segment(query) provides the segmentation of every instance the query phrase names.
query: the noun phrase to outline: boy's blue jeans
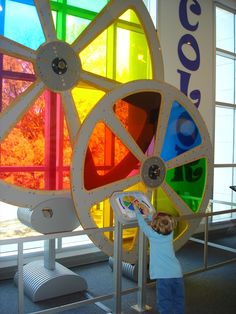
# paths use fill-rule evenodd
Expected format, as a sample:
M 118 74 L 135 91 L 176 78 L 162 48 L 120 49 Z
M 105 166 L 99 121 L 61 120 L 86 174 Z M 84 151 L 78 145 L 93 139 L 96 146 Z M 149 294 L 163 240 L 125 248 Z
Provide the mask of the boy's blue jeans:
M 157 279 L 156 283 L 157 301 L 157 308 L 160 314 L 184 314 L 184 285 L 183 278 L 168 278 L 166 279 Z

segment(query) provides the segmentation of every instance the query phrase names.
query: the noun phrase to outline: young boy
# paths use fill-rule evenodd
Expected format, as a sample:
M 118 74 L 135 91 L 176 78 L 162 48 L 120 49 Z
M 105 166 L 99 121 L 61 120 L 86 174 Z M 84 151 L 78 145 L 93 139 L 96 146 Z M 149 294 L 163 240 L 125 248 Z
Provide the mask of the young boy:
M 184 288 L 183 277 L 181 267 L 179 262 L 175 255 L 173 244 L 173 229 L 177 226 L 173 217 L 164 213 L 155 213 L 151 218 L 151 226 L 148 225 L 137 206 L 135 206 L 135 211 L 139 226 L 146 236 L 148 237 L 150 245 L 150 256 L 149 271 L 151 279 L 156 279 L 157 303 L 157 308 L 160 314 L 184 314 Z

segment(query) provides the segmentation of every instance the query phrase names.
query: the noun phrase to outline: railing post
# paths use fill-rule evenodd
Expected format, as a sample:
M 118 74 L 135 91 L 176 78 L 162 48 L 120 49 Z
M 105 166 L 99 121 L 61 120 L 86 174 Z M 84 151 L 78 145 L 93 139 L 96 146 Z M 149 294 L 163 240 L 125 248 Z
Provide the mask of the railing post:
M 208 216 L 206 216 L 205 219 L 204 237 L 204 268 L 207 269 L 208 265 L 208 228 L 209 230 L 208 225 Z
M 55 239 L 50 239 L 44 240 L 44 267 L 48 269 L 49 270 L 54 270 L 55 268 L 55 260 L 56 256 L 55 243 L 56 239 L 54 238 Z
M 138 286 L 137 301 L 137 305 L 132 306 L 132 308 L 139 312 L 143 312 L 151 309 L 151 307 L 147 305 L 146 304 L 146 288 L 147 268 L 147 239 L 143 232 L 139 229 L 139 239 L 138 260 Z
M 122 279 L 122 225 L 116 217 L 115 216 L 115 220 L 114 241 L 114 256 L 113 275 L 114 295 L 114 314 L 121 314 L 121 299 Z
M 23 243 L 24 242 L 20 241 L 18 243 L 18 258 L 17 256 L 18 264 L 18 302 L 18 312 L 19 314 L 23 314 L 24 312 L 24 291 L 23 272 Z

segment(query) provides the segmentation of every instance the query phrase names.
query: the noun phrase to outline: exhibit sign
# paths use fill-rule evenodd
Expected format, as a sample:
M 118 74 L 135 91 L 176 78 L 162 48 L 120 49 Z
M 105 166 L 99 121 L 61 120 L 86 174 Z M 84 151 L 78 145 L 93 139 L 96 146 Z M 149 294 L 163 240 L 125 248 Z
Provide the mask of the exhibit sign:
M 165 81 L 173 85 L 182 91 L 187 96 L 188 96 L 199 110 L 208 127 L 209 132 L 212 137 L 213 126 L 214 98 L 214 82 L 213 78 L 214 68 L 214 60 L 213 56 L 214 52 L 213 14 L 214 10 L 212 1 L 196 0 L 181 0 L 177 1 L 169 0 L 160 0 L 158 3 L 158 26 L 160 37 L 164 66 L 164 73 Z

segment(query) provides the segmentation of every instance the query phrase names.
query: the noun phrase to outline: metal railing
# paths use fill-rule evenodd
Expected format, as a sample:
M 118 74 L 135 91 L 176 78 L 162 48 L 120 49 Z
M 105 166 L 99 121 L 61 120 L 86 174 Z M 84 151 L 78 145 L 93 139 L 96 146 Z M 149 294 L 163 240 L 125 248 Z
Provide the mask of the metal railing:
M 142 312 L 146 307 L 146 287 L 154 284 L 152 283 L 147 283 L 146 280 L 147 259 L 146 248 L 147 242 L 145 237 L 140 230 L 139 237 L 140 244 L 139 247 L 139 262 L 138 277 L 138 282 L 137 287 L 122 290 L 121 283 L 121 268 L 122 258 L 121 253 L 122 231 L 123 229 L 130 228 L 130 226 L 124 226 L 116 220 L 115 227 L 97 228 L 52 234 L 27 237 L 23 238 L 1 239 L 0 241 L 0 245 L 3 245 L 17 243 L 18 249 L 18 256 L 17 260 L 18 268 L 18 313 L 21 314 L 25 313 L 24 304 L 24 291 L 23 268 L 24 263 L 23 246 L 25 242 L 29 242 L 42 240 L 45 241 L 59 238 L 103 232 L 114 231 L 115 235 L 114 246 L 114 259 L 115 257 L 113 280 L 114 292 L 109 294 L 94 297 L 84 300 L 36 312 L 31 312 L 31 314 L 48 313 L 55 313 L 91 304 L 95 304 L 105 300 L 114 299 L 114 309 L 111 313 L 120 314 L 122 305 L 121 298 L 124 295 L 137 292 L 137 303 L 134 307 L 138 312 Z M 228 263 L 236 262 L 236 257 L 226 261 L 212 265 L 208 265 L 208 247 L 213 246 L 223 250 L 227 250 L 236 254 L 236 249 L 220 245 L 209 243 L 208 239 L 209 225 L 209 217 L 216 215 L 220 215 L 230 213 L 236 213 L 236 209 L 228 210 L 215 212 L 199 213 L 188 215 L 183 215 L 175 219 L 178 221 L 189 220 L 202 218 L 205 219 L 204 240 L 196 239 L 191 236 L 190 241 L 195 241 L 204 245 L 203 267 L 188 273 L 183 274 L 186 276 L 224 265 Z M 138 226 L 136 224 L 131 226 Z

